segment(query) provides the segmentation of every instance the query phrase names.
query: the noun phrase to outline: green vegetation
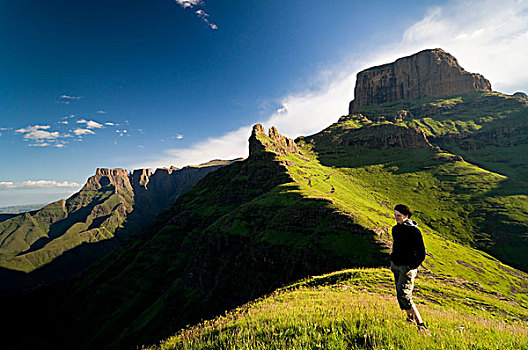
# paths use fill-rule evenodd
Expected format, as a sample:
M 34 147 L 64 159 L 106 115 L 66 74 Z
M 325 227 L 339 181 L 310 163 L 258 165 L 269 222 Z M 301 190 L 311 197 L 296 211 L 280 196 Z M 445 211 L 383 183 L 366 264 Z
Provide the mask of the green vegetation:
M 185 329 L 151 349 L 377 349 L 528 349 L 528 311 L 509 300 L 497 299 L 494 295 L 475 291 L 472 285 L 459 280 L 442 278 L 428 273 L 417 278 L 415 299 L 431 331 L 430 335 L 419 333 L 416 327 L 407 323 L 395 300 L 391 272 L 385 269 L 353 269 L 311 278 L 278 290 L 269 296 L 252 302 L 216 318 Z
M 180 331 L 166 346 L 194 348 L 316 348 L 325 344 L 327 348 L 418 348 L 424 341 L 430 348 L 486 348 L 486 344 L 497 344 L 496 348 L 526 348 L 526 328 L 528 301 L 528 275 L 509 266 L 528 270 L 525 254 L 528 249 L 528 203 L 523 151 L 528 145 L 525 135 L 527 104 L 504 95 L 493 93 L 407 101 L 367 108 L 359 114 L 346 117 L 314 136 L 298 138 L 297 147 L 277 134 L 258 134 L 250 140 L 250 158 L 210 173 L 144 230 L 98 264 L 61 294 L 60 305 L 50 306 L 55 314 L 66 315 L 50 328 L 61 329 L 63 348 L 78 346 L 96 348 L 104 346 L 128 348 L 157 341 L 185 327 L 216 316 L 286 286 L 268 298 L 258 300 L 222 318 Z M 409 204 L 422 231 L 428 253 L 418 285 L 417 300 L 434 333 L 431 338 L 413 337 L 417 329 L 404 325 L 394 297 L 388 266 L 394 205 L 401 202 Z M 352 267 L 377 268 L 324 274 Z M 315 275 L 321 276 L 292 285 L 296 280 Z
M 115 193 L 114 188 L 99 191 L 86 189 L 74 195 L 67 200 L 62 200 L 52 203 L 37 211 L 16 216 L 0 223 L 0 267 L 26 272 L 30 272 L 49 263 L 65 252 L 79 246 L 84 243 L 93 243 L 113 238 L 116 231 L 125 221 L 128 213 L 132 210 L 133 200 L 129 193 Z
M 270 208 L 276 203 L 275 212 L 280 213 L 286 201 L 289 208 L 300 208 L 308 225 L 314 214 L 309 208 L 327 209 L 335 213 L 316 227 L 318 245 L 313 247 L 314 240 L 296 232 L 299 223 L 277 213 L 284 226 L 281 230 L 261 236 L 269 243 L 279 246 L 292 246 L 298 249 L 308 246 L 348 258 L 360 252 L 359 266 L 384 264 L 373 251 L 387 252 L 390 241 L 389 229 L 393 224 L 392 207 L 402 201 L 415 209 L 415 217 L 423 232 L 429 256 L 424 263 L 426 277 L 418 281 L 417 300 L 433 332 L 431 337 L 418 335 L 415 328 L 405 325 L 392 295 L 393 289 L 389 271 L 382 269 L 340 272 L 312 279 L 283 289 L 271 296 L 230 312 L 225 316 L 183 330 L 162 344 L 161 349 L 184 348 L 264 348 L 312 348 L 435 349 L 452 348 L 467 349 L 490 348 L 519 349 L 528 348 L 527 307 L 528 276 L 505 265 L 493 257 L 474 248 L 484 249 L 504 261 L 526 269 L 528 201 L 525 178 L 515 176 L 524 170 L 519 165 L 526 153 L 518 152 L 528 146 L 528 140 L 519 139 L 526 124 L 527 106 L 507 96 L 494 93 L 462 96 L 439 100 L 433 99 L 367 108 L 360 115 L 345 117 L 319 134 L 298 139 L 303 154 L 277 155 L 277 161 L 285 165 L 291 180 L 253 201 L 249 208 Z M 251 237 L 252 218 L 243 210 L 226 233 Z M 340 226 L 339 222 L 344 216 L 356 225 L 359 231 L 369 230 L 375 242 L 355 237 L 353 225 Z M 478 157 L 491 146 L 495 155 L 493 160 Z M 431 143 L 409 128 L 421 129 Z M 512 127 L 501 140 L 505 125 Z M 403 146 L 405 137 L 412 140 Z M 511 148 L 512 138 L 518 144 Z

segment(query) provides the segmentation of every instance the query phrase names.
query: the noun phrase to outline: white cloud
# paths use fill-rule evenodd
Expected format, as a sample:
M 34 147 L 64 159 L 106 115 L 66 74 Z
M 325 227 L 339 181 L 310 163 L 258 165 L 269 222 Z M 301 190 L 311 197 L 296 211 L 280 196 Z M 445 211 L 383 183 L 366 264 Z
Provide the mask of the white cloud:
M 207 162 L 213 159 L 234 159 L 240 157 L 247 157 L 248 153 L 247 141 L 251 133 L 251 126 L 245 126 L 219 137 L 211 138 L 199 143 L 195 144 L 188 148 L 173 149 L 167 150 L 165 156 L 159 158 L 142 164 L 135 164 L 130 167 L 134 169 L 141 168 L 151 168 L 166 167 L 172 165 L 179 167 L 187 165 L 195 165 Z
M 110 122 L 106 122 L 105 125 L 108 126 L 113 126 L 117 124 Z
M 379 43 L 358 53 L 350 55 L 344 63 L 332 69 L 324 69 L 316 79 L 321 78 L 318 90 L 292 94 L 283 98 L 281 102 L 282 107 L 263 121 L 257 121 L 268 127 L 275 125 L 280 133 L 293 138 L 302 135 L 308 135 L 321 130 L 338 120 L 341 115 L 348 114 L 348 103 L 352 100 L 357 72 L 368 67 L 391 62 L 400 57 L 410 55 L 424 49 L 442 48 L 456 57 L 464 69 L 482 74 L 490 81 L 494 90 L 509 93 L 517 91 L 528 91 L 528 71 L 526 67 L 526 57 L 528 57 L 528 0 L 507 0 L 498 2 L 491 0 L 478 1 L 474 0 L 453 0 L 443 6 L 431 8 L 424 16 L 405 30 L 400 41 L 395 43 Z M 166 151 L 165 155 L 137 167 L 181 166 L 200 163 L 216 158 L 229 159 L 247 155 L 247 140 L 251 128 L 247 126 L 218 137 L 214 137 L 186 148 L 170 149 Z
M 83 97 L 81 96 L 75 96 L 64 94 L 63 94 L 59 96 L 60 102 L 61 103 L 65 104 L 69 104 L 74 101 L 77 101 L 83 99 Z
M 200 0 L 175 0 L 176 2 L 177 3 L 184 8 L 192 8 L 198 5 L 202 5 L 204 3 Z
M 108 113 L 104 110 L 99 110 L 95 112 L 98 114 L 104 114 Z
M 73 96 L 65 94 L 63 94 L 59 96 L 60 99 L 67 100 L 79 100 L 83 98 L 82 96 Z
M 34 140 L 38 141 L 45 140 L 54 140 L 60 137 L 60 132 L 50 132 L 45 130 L 51 129 L 49 125 L 33 125 L 28 127 L 15 130 L 15 133 L 20 133 L 24 134 L 24 139 L 29 140 Z
M 0 189 L 14 189 L 37 188 L 53 188 L 57 187 L 62 188 L 71 188 L 80 187 L 81 185 L 75 182 L 70 182 L 66 181 L 62 182 L 42 180 L 29 180 L 22 182 L 16 183 L 8 181 L 4 181 L 0 182 Z
M 95 134 L 92 130 L 79 128 L 73 131 L 75 135 L 79 136 L 89 134 Z
M 99 128 L 103 128 L 103 125 L 97 122 L 90 120 L 90 121 L 83 119 L 77 121 L 78 124 L 86 124 L 86 128 L 90 129 Z
M 203 10 L 201 9 L 198 10 L 194 13 L 201 19 L 211 28 L 214 30 L 217 30 L 218 28 L 219 27 L 215 24 L 209 21 L 209 17 L 210 15 Z
M 217 31 L 218 27 L 215 23 L 210 22 L 209 17 L 211 16 L 202 9 L 204 8 L 201 8 L 195 11 L 195 15 L 199 18 L 211 28 L 212 29 Z M 204 2 L 200 0 L 175 0 L 177 4 L 184 8 L 204 7 Z
M 62 148 L 66 145 L 59 143 L 55 143 L 39 142 L 41 143 L 29 144 L 30 147 L 53 147 Z

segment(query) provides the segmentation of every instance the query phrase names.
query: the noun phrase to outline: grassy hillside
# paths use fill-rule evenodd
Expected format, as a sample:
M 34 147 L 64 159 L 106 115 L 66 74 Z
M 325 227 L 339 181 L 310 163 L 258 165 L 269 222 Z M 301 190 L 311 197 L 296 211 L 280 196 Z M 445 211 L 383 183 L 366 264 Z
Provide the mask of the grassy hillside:
M 526 322 L 525 312 L 528 307 L 528 275 L 503 263 L 526 267 L 528 200 L 522 168 L 515 167 L 526 154 L 507 150 L 513 144 L 523 150 L 526 102 L 497 94 L 476 94 L 439 100 L 425 100 L 380 106 L 346 117 L 316 135 L 299 139 L 295 144 L 272 129 L 268 135 L 257 125 L 250 140 L 250 156 L 247 160 L 227 166 L 207 176 L 143 231 L 97 265 L 74 284 L 43 302 L 48 308 L 43 314 L 58 314 L 60 319 L 43 323 L 41 344 L 98 348 L 127 348 L 156 342 L 183 327 L 223 313 L 302 278 L 352 267 L 388 267 L 394 204 L 409 204 L 423 233 L 428 255 L 424 263 L 431 285 L 422 283 L 425 311 L 434 326 L 446 335 L 460 319 L 468 320 L 464 329 L 476 329 L 469 338 L 495 339 L 493 333 L 525 332 L 503 327 L 493 313 Z M 399 333 L 391 326 L 371 334 L 360 324 L 356 335 L 347 320 L 341 327 L 342 338 L 334 341 L 361 346 L 402 347 L 410 330 Z M 374 322 L 387 319 L 400 325 L 393 298 L 385 300 L 383 290 L 392 290 L 387 270 L 373 270 L 373 284 L 381 289 L 363 297 L 385 316 Z M 350 303 L 361 302 L 347 289 L 331 288 L 319 295 L 306 286 L 290 294 L 309 303 L 306 295 L 332 300 L 348 299 Z M 503 159 L 478 161 L 481 152 L 493 145 L 496 155 L 509 154 Z M 490 320 L 480 323 L 472 314 L 475 305 L 488 310 L 480 315 Z M 451 341 L 462 331 L 457 328 L 434 346 Z M 335 333 L 314 328 L 314 337 L 330 337 Z M 239 331 L 241 335 L 259 340 L 251 326 L 249 331 Z M 392 333 L 399 340 L 391 345 L 377 340 L 389 338 Z M 348 319 L 353 324 L 366 315 L 359 313 Z M 300 327 L 299 337 L 303 338 L 309 329 Z M 450 310 L 456 310 L 461 314 L 450 319 Z M 465 150 L 464 154 L 455 153 L 455 146 Z M 427 121 L 429 128 L 416 129 Z M 202 328 L 190 330 L 191 334 L 200 333 Z M 312 308 L 309 317 L 319 317 Z M 217 335 L 221 332 L 214 328 L 209 331 Z M 227 333 L 226 341 L 236 336 Z
M 64 252 L 85 243 L 95 242 L 112 238 L 116 230 L 125 220 L 128 213 L 132 210 L 133 200 L 131 193 L 116 193 L 113 188 L 108 188 L 99 191 L 91 190 L 84 190 L 76 194 L 67 200 L 63 200 L 52 203 L 40 210 L 19 215 L 0 223 L 0 266 L 8 269 L 29 272 L 48 263 Z
M 466 281 L 421 271 L 416 283 L 415 300 L 430 330 L 432 335 L 418 333 L 416 326 L 407 323 L 397 305 L 391 273 L 388 269 L 352 269 L 310 278 L 278 290 L 268 296 L 247 304 L 216 318 L 185 329 L 150 349 L 378 349 L 528 349 L 528 310 L 513 301 L 479 289 Z
M 465 243 L 486 251 L 511 265 L 528 271 L 528 261 L 525 257 L 528 246 L 528 104 L 526 100 L 496 93 L 479 93 L 444 99 L 424 99 L 417 101 L 404 101 L 373 107 L 366 107 L 358 114 L 345 117 L 321 133 L 302 139 L 308 149 L 315 153 L 320 164 L 334 168 L 339 171 L 362 179 L 366 187 L 378 197 L 377 202 L 405 202 L 418 210 L 420 220 L 442 236 Z M 419 134 L 413 132 L 416 128 L 427 137 L 430 147 L 423 143 Z M 396 147 L 405 141 L 407 150 Z
M 115 248 L 124 240 L 138 231 L 158 214 L 172 205 L 178 196 L 187 191 L 206 174 L 231 162 L 217 160 L 198 166 L 192 166 L 181 169 L 158 169 L 153 174 L 149 170 L 138 170 L 131 174 L 123 169 L 98 169 L 95 175 L 89 178 L 86 185 L 80 191 L 69 198 L 52 203 L 39 210 L 16 215 L 4 215 L 0 220 L 0 293 L 12 293 L 23 289 L 52 283 L 70 278 L 82 271 Z

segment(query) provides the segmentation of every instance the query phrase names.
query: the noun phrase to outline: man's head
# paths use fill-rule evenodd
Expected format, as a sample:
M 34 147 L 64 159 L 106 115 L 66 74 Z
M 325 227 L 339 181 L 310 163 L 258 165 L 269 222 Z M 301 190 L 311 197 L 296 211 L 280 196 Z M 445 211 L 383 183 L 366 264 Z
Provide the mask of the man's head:
M 409 207 L 403 204 L 399 204 L 395 206 L 394 211 L 395 218 L 398 224 L 402 224 L 404 222 L 412 216 L 412 212 L 410 211 Z

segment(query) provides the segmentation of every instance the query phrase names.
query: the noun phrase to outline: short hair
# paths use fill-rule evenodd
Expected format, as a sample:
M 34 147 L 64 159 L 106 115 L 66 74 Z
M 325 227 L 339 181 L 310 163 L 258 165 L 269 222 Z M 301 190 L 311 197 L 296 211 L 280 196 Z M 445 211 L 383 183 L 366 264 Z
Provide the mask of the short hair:
M 408 206 L 407 206 L 403 204 L 399 204 L 395 206 L 394 210 L 398 211 L 399 212 L 404 215 L 408 216 L 410 218 L 412 215 L 412 213 Z

